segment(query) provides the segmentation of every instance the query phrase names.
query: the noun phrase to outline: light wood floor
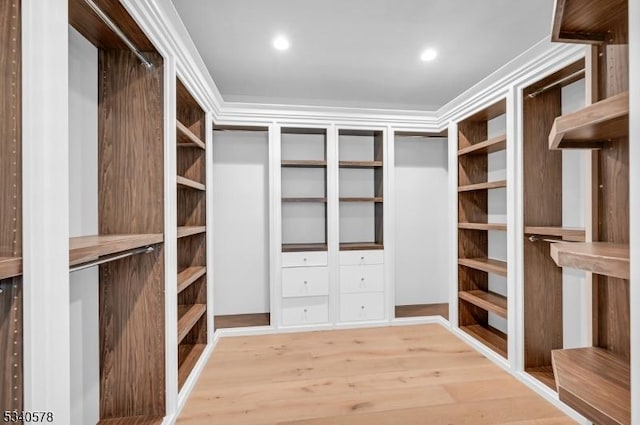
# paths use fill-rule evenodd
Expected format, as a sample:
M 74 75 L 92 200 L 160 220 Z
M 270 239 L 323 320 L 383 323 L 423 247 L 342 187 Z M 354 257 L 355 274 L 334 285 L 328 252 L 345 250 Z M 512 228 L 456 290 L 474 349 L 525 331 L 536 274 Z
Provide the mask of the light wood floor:
M 246 337 L 224 338 L 218 344 L 177 423 L 181 425 L 207 424 L 246 425 L 457 425 L 463 424 L 562 425 L 575 423 L 554 407 L 439 325 L 421 325 Z

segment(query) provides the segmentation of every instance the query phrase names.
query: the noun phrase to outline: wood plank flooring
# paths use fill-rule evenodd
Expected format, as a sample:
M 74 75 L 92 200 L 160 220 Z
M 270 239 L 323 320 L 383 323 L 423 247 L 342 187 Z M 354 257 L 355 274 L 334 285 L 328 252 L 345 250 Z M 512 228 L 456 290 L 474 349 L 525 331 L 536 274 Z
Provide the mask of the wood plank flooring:
M 229 338 L 222 339 L 218 344 L 177 422 L 181 425 L 211 424 L 244 425 L 456 425 L 462 424 L 483 425 L 493 424 L 512 425 L 566 425 L 576 423 L 459 339 L 443 326 L 427 325 L 360 329 Z

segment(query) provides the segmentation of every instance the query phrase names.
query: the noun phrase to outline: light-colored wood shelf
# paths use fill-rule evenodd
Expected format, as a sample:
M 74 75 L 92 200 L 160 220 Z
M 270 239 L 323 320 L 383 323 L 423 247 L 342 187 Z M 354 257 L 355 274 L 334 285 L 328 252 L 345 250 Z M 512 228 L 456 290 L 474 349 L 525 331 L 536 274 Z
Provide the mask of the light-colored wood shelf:
M 283 197 L 282 200 L 283 203 L 325 203 L 327 202 L 327 198 L 325 197 Z
M 478 270 L 502 276 L 507 276 L 507 263 L 503 261 L 493 259 L 483 258 L 458 258 L 458 264 L 464 266 Z
M 383 161 L 339 161 L 339 168 L 360 168 L 365 169 L 374 168 L 378 168 L 383 166 Z
M 202 344 L 186 345 L 187 344 L 179 346 L 179 350 L 183 350 L 188 352 L 185 359 L 180 365 L 178 371 L 178 383 L 180 390 L 188 378 L 191 372 L 200 358 L 206 347 L 206 344 Z
M 103 256 L 114 254 L 163 242 L 163 234 L 132 234 L 130 235 L 98 235 L 75 237 L 69 239 L 69 265 L 74 266 L 96 260 Z
M 179 226 L 177 230 L 177 237 L 180 238 L 191 236 L 203 233 L 207 232 L 206 231 L 206 226 Z
M 503 357 L 507 358 L 507 341 L 508 343 L 507 335 L 494 328 L 487 326 L 487 327 L 477 324 L 475 325 L 460 326 L 460 329 L 470 335 L 477 340 Z
M 497 315 L 506 319 L 508 317 L 507 308 L 507 298 L 497 294 L 480 290 L 471 290 L 467 291 L 459 291 L 459 298 L 476 306 L 484 310 L 497 314 Z
M 97 425 L 159 425 L 163 423 L 164 417 L 158 416 L 136 416 L 132 417 L 128 417 L 109 419 L 103 419 L 98 422 Z
M 588 106 L 576 112 L 556 118 L 549 136 L 549 149 L 574 149 L 578 148 L 589 149 L 602 148 L 608 140 L 622 137 L 629 134 L 629 92 L 624 92 Z
M 583 348 L 552 351 L 552 361 L 560 400 L 595 423 L 602 424 L 623 424 L 627 425 L 631 423 L 630 386 L 630 368 L 629 363 L 602 348 L 590 347 Z
M 179 147 L 196 148 L 205 149 L 205 143 L 199 138 L 190 130 L 178 120 L 176 120 L 177 134 L 177 146 Z
M 177 185 L 180 186 L 192 189 L 203 191 L 207 190 L 206 189 L 205 185 L 201 183 L 192 180 L 181 176 L 177 176 Z
M 326 168 L 327 164 L 326 160 L 281 160 L 281 166 L 287 168 Z
M 367 202 L 382 203 L 383 201 L 383 197 L 341 197 L 339 202 Z
M 178 285 L 177 292 L 180 293 L 200 278 L 206 274 L 206 267 L 202 266 L 192 266 L 181 269 L 178 273 L 177 279 Z
M 555 379 L 553 369 L 551 365 L 543 366 L 525 369 L 527 373 L 553 390 L 553 391 L 557 391 Z
M 293 244 L 282 244 L 282 252 L 297 252 L 318 251 L 327 251 L 328 247 L 326 243 L 297 243 Z
M 507 231 L 507 225 L 499 223 L 458 223 L 458 228 L 461 229 L 473 230 L 500 231 Z
M 488 182 L 463 186 L 459 186 L 458 192 L 464 192 L 482 190 L 488 190 L 493 189 L 506 188 L 507 184 L 507 180 L 499 180 L 501 181 Z
M 384 245 L 379 243 L 371 242 L 353 242 L 351 243 L 340 243 L 340 251 L 365 250 L 384 250 Z
M 22 274 L 22 257 L 0 257 L 0 280 L 20 275 Z
M 178 305 L 178 344 L 182 341 L 205 313 L 206 311 L 206 304 L 194 304 L 192 305 Z
M 506 148 L 506 134 L 463 148 L 458 151 L 458 156 L 468 155 L 469 154 L 487 154 L 507 149 Z
M 558 227 L 548 226 L 525 226 L 524 233 L 528 235 L 552 236 L 561 237 L 564 241 L 585 242 L 585 228 L 579 228 Z
M 583 243 L 576 242 L 574 243 L 554 243 L 550 244 L 550 250 L 551 256 L 557 265 L 561 267 L 568 267 L 583 270 L 602 275 L 625 279 L 629 279 L 630 271 L 630 254 L 628 245 L 601 242 Z

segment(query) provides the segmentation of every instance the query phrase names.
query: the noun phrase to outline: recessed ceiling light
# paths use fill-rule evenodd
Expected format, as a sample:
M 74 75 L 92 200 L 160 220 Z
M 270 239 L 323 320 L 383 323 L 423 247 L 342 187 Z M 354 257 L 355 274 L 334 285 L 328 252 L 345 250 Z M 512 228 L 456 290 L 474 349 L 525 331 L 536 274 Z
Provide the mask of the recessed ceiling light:
M 281 51 L 288 50 L 290 46 L 290 44 L 288 40 L 283 36 L 278 36 L 274 39 L 273 44 L 274 48 Z
M 432 48 L 428 48 L 430 49 L 427 49 L 422 53 L 420 59 L 424 62 L 432 61 L 433 60 L 438 56 L 438 52 L 434 49 Z

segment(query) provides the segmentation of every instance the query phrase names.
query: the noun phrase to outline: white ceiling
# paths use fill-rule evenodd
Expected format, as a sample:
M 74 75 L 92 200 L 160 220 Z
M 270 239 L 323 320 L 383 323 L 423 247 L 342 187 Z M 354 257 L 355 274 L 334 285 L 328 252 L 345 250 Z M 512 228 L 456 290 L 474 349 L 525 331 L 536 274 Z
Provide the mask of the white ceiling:
M 225 100 L 241 102 L 422 110 L 434 110 L 443 105 L 548 35 L 550 31 L 553 0 L 225 0 L 172 0 Z M 277 51 L 270 45 L 277 34 L 286 34 L 292 46 L 286 53 Z M 420 54 L 427 47 L 436 47 L 440 57 L 429 63 L 420 62 Z

